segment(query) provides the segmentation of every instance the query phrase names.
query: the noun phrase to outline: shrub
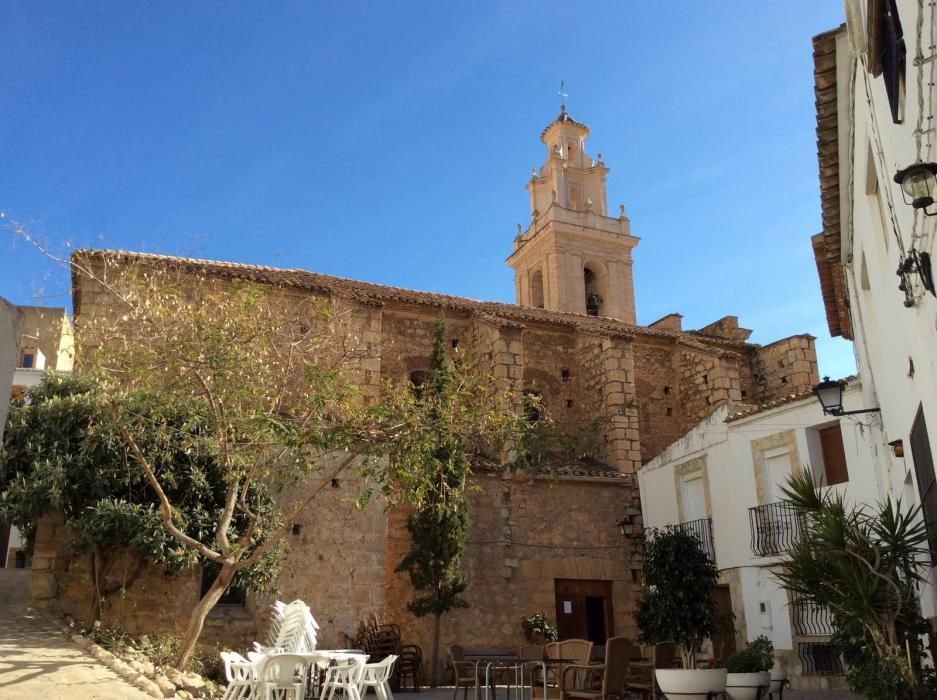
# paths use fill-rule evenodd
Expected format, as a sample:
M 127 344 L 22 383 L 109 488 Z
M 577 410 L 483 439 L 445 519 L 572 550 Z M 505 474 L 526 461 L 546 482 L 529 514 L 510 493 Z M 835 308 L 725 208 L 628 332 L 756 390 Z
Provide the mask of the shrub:
M 538 613 L 522 620 L 522 625 L 526 639 L 530 642 L 534 642 L 534 636 L 538 631 L 543 637 L 544 641 L 549 642 L 558 641 L 558 631 L 556 626 L 549 623 L 546 617 L 543 613 Z
M 770 670 L 764 667 L 764 661 L 763 657 L 759 651 L 750 647 L 735 652 L 727 658 L 726 666 L 728 673 L 756 673 Z

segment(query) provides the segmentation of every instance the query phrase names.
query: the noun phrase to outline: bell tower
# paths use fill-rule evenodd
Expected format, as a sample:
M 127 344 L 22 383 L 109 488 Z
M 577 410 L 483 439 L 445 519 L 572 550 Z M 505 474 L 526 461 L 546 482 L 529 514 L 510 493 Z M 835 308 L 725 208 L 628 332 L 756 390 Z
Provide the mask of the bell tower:
M 595 161 L 585 153 L 585 141 L 590 132 L 587 126 L 572 119 L 562 104 L 560 115 L 544 129 L 540 137 L 546 148 L 546 161 L 539 170 L 534 169 L 526 186 L 530 197 L 531 219 L 527 230 L 519 231 L 514 243 L 514 250 L 507 262 L 515 272 L 516 302 L 520 305 L 609 317 L 632 324 L 636 323 L 632 270 L 632 250 L 640 240 L 630 234 L 630 223 L 621 205 L 618 218 L 608 217 L 605 179 L 608 172 L 600 153 Z

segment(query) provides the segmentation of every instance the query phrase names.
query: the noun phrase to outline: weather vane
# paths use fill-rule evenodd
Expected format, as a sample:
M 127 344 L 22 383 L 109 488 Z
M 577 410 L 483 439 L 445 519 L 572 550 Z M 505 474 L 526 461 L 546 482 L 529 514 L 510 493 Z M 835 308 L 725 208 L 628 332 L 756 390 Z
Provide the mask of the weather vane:
M 564 112 L 566 111 L 566 106 L 565 101 L 569 94 L 565 92 L 565 81 L 561 80 L 561 85 L 558 94 L 561 98 L 561 111 Z

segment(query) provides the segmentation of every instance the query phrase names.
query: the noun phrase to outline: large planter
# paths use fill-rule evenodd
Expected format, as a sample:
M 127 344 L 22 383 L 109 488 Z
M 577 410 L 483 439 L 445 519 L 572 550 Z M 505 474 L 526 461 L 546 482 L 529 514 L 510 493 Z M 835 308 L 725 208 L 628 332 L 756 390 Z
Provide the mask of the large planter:
M 775 694 L 780 694 L 787 678 L 787 673 L 784 669 L 774 668 L 770 672 L 770 693 Z
M 764 687 L 766 692 L 771 682 L 771 677 L 769 672 L 756 672 L 754 673 L 727 673 L 726 680 L 726 693 L 729 700 L 757 700 L 759 687 Z
M 707 700 L 709 693 L 722 693 L 726 688 L 726 679 L 727 673 L 725 669 L 659 669 L 655 672 L 658 685 L 665 696 L 670 700 Z

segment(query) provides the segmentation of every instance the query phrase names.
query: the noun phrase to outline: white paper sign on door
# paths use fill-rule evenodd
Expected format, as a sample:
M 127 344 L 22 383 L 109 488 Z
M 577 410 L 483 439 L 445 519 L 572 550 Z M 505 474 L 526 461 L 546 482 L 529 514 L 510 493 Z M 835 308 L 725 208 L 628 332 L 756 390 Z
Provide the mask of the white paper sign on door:
M 571 614 L 572 612 L 572 602 L 568 600 L 564 600 L 566 601 L 563 601 L 563 610 L 564 614 Z

